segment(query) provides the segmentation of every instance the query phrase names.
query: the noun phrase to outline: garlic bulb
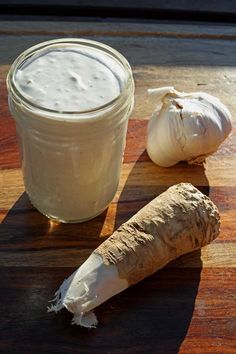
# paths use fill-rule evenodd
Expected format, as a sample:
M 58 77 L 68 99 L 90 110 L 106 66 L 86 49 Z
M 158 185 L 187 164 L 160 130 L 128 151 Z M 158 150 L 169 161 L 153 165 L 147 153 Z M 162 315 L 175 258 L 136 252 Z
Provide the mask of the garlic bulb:
M 169 167 L 174 165 L 181 161 L 186 161 L 190 164 L 195 164 L 202 163 L 205 159 L 205 157 L 215 152 L 232 130 L 231 115 L 226 106 L 217 98 L 209 94 L 202 92 L 196 92 L 187 94 L 178 92 L 172 87 L 165 87 L 161 88 L 148 90 L 149 95 L 153 96 L 159 105 L 152 115 L 148 125 L 147 144 L 147 152 L 152 161 L 157 164 L 164 167 Z

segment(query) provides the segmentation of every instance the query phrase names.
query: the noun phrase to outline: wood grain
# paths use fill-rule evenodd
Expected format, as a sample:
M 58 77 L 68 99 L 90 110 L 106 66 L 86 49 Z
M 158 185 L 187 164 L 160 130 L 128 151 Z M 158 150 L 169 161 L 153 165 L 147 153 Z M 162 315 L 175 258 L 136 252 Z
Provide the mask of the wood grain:
M 215 353 L 236 353 L 236 244 L 235 240 L 236 224 L 236 137 L 235 81 L 236 31 L 234 26 L 175 25 L 165 24 L 100 23 L 26 22 L 2 22 L 0 32 L 1 55 L 0 60 L 0 219 L 0 303 L 1 322 L 0 327 L 0 353 L 105 353 L 124 354 Z M 7 93 L 5 81 L 10 64 L 19 53 L 31 45 L 50 38 L 83 35 L 88 38 L 102 41 L 120 50 L 131 62 L 136 85 L 135 108 L 129 123 L 126 148 L 119 188 L 113 201 L 105 212 L 93 220 L 82 224 L 59 224 L 51 222 L 33 208 L 24 190 L 14 123 L 7 108 Z M 58 315 L 46 314 L 47 302 L 65 277 L 83 262 L 93 250 L 120 225 L 151 200 L 173 184 L 184 181 L 192 183 L 216 203 L 220 211 L 222 223 L 220 237 L 200 252 L 194 252 L 179 258 L 157 273 L 100 306 L 96 312 L 99 319 L 99 329 L 89 331 L 70 325 L 71 315 L 65 311 Z M 219 97 L 232 111 L 234 131 L 216 153 L 207 159 L 204 166 L 190 166 L 182 162 L 169 169 L 156 166 L 150 160 L 145 150 L 145 140 L 148 119 L 156 103 L 148 100 L 146 94 L 147 88 L 172 85 L 181 90 L 192 91 L 203 90 Z
M 46 34 L 50 35 L 79 36 L 79 37 L 92 35 L 96 36 L 101 35 L 105 36 L 140 37 L 147 37 L 154 36 L 180 38 L 196 38 L 232 40 L 236 40 L 236 31 L 235 26 L 229 24 L 227 25 L 219 23 L 213 24 L 201 23 L 201 25 L 198 23 L 182 23 L 154 22 L 143 21 L 140 27 L 140 20 L 137 22 L 115 22 L 117 21 L 106 22 L 88 21 L 84 22 L 82 18 L 80 21 L 55 21 L 51 22 L 46 20 L 42 21 L 25 21 L 21 20 L 15 21 L 8 21 L 6 20 L 1 22 L 0 33 L 2 35 L 41 35 Z
M 2 305 L 0 309 L 1 320 L 0 343 L 0 349 L 2 353 L 77 353 L 168 353 L 234 353 L 236 342 L 236 309 L 234 293 L 236 278 L 236 269 L 204 269 L 196 268 L 174 269 L 166 268 L 162 270 L 101 305 L 96 311 L 99 321 L 98 329 L 88 330 L 69 325 L 72 315 L 64 309 L 60 314 L 50 314 L 46 312 L 47 301 L 59 283 L 72 272 L 73 268 L 43 268 L 38 269 L 29 267 L 0 269 L 0 300 Z

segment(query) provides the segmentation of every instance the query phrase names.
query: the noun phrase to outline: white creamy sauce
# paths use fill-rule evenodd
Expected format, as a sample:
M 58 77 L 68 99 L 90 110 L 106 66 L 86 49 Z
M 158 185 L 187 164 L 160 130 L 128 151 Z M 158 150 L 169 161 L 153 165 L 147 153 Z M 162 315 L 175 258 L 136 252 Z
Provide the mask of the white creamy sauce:
M 17 130 L 20 137 L 23 161 L 22 165 L 26 190 L 32 203 L 37 209 L 50 218 L 66 222 L 75 222 L 91 219 L 103 211 L 111 201 L 115 194 L 118 185 L 126 134 L 128 119 L 133 103 L 133 98 L 128 91 L 123 90 L 128 82 L 128 69 L 115 56 L 97 48 L 79 44 L 61 43 L 41 49 L 21 63 L 13 75 L 14 84 L 23 97 L 27 98 L 29 102 L 43 108 L 56 111 L 52 112 L 19 104 L 9 97 L 9 103 L 11 111 L 17 123 Z M 124 92 L 121 101 L 123 105 L 114 103 L 106 109 L 100 108 L 118 96 Z M 93 110 L 86 114 L 81 112 Z
M 122 90 L 125 79 L 123 70 L 120 64 L 108 54 L 95 49 L 86 48 L 82 46 L 73 46 L 61 48 L 58 46 L 33 56 L 23 63 L 16 73 L 14 78 L 17 89 L 33 103 L 45 108 L 57 111 L 71 112 L 74 111 L 88 111 L 100 107 L 116 98 Z

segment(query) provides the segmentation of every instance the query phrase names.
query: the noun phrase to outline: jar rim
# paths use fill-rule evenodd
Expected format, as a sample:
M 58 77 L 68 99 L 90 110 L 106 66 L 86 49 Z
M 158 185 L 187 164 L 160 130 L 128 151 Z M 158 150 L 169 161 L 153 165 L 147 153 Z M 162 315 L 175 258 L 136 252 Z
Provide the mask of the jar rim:
M 87 39 L 77 38 L 63 38 L 61 39 L 55 39 L 39 43 L 23 51 L 14 61 L 8 73 L 6 81 L 9 95 L 11 95 L 14 101 L 18 102 L 30 111 L 34 110 L 34 113 L 50 115 L 50 118 L 57 120 L 69 120 L 78 121 L 84 118 L 88 119 L 87 115 L 95 114 L 114 107 L 114 105 L 118 105 L 123 102 L 123 98 L 130 89 L 133 94 L 134 86 L 131 66 L 125 57 L 115 49 L 101 42 Z M 52 47 L 58 44 L 76 44 L 90 47 L 101 50 L 110 55 L 115 59 L 119 61 L 123 68 L 128 74 L 127 81 L 119 94 L 113 99 L 102 105 L 89 110 L 73 111 L 61 111 L 55 110 L 38 105 L 25 97 L 16 86 L 14 80 L 14 74 L 22 63 L 39 51 Z

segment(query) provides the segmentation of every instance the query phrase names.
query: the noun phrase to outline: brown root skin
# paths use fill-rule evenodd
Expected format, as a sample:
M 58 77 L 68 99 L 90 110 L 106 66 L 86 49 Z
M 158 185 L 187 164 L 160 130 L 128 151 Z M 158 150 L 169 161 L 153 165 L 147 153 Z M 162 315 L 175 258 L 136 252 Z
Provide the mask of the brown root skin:
M 125 223 L 94 251 L 102 256 L 105 264 L 114 264 L 117 266 L 120 278 L 126 278 L 130 285 L 134 284 L 165 266 L 169 262 L 184 254 L 200 248 L 208 244 L 218 236 L 220 228 L 220 216 L 217 208 L 210 199 L 189 183 L 181 183 L 171 187 L 148 204 L 129 220 Z

